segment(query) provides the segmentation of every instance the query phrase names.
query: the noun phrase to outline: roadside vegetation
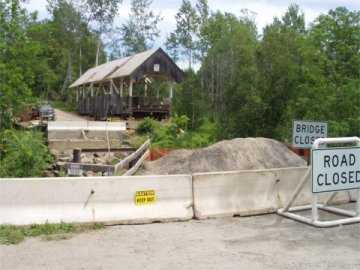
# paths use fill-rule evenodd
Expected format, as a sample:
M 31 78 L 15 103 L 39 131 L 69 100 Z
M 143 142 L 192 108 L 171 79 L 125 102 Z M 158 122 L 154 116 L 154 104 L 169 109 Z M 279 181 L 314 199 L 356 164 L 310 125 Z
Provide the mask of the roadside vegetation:
M 198 128 L 194 130 L 189 129 L 189 119 L 186 115 L 180 116 L 175 115 L 166 123 L 161 123 L 150 118 L 145 118 L 145 120 L 139 124 L 135 132 L 139 135 L 144 135 L 150 138 L 152 143 L 152 147 L 157 148 L 175 149 L 178 148 L 191 148 L 189 149 L 204 147 L 208 146 L 216 141 L 216 125 L 205 118 Z
M 53 158 L 46 145 L 42 133 L 34 131 L 26 131 L 11 129 L 7 129 L 0 133 L 0 178 L 5 177 L 30 177 L 41 176 L 46 168 L 53 162 Z
M 41 236 L 43 240 L 62 240 L 69 239 L 74 234 L 103 229 L 104 225 L 100 223 L 78 225 L 62 223 L 60 224 L 50 224 L 46 223 L 48 224 L 39 225 L 23 226 L 23 227 L 8 225 L 0 225 L 0 245 L 10 245 L 19 244 L 27 238 L 32 237 L 37 237 Z

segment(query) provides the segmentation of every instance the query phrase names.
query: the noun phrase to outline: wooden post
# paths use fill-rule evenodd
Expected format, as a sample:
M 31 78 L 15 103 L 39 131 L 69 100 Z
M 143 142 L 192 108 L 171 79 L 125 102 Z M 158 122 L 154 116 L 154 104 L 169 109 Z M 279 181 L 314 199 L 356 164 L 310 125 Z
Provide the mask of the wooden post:
M 147 97 L 147 94 L 148 86 L 145 80 L 144 93 L 144 97 Z
M 90 86 L 91 92 L 91 97 L 95 96 L 94 95 L 94 88 L 92 82 Z
M 73 162 L 76 163 L 81 163 L 81 149 L 77 148 L 73 150 Z
M 172 99 L 173 97 L 173 84 L 171 81 L 170 83 L 169 87 L 170 85 L 169 90 L 169 98 Z
M 110 83 L 110 94 L 112 97 L 113 93 L 113 85 L 112 81 L 108 82 Z
M 120 97 L 123 97 L 123 87 L 124 89 L 123 85 L 124 87 L 123 79 L 121 79 L 120 84 Z
M 131 116 L 132 114 L 132 104 L 133 88 L 133 81 L 134 80 L 130 79 L 129 86 L 129 112 Z
M 77 86 L 76 91 L 76 101 L 78 104 L 79 100 L 79 89 Z

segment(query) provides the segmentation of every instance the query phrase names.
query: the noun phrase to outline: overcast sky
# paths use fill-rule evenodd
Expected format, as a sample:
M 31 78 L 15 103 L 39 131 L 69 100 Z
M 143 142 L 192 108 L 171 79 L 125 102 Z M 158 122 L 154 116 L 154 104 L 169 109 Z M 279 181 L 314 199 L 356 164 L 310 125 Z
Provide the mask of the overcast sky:
M 292 1 L 280 0 L 209 0 L 209 4 L 212 11 L 219 10 L 234 13 L 232 14 L 240 15 L 242 9 L 249 9 L 256 14 L 256 21 L 260 34 L 262 28 L 266 25 L 272 22 L 274 17 L 281 17 L 291 3 L 297 3 L 304 12 L 307 24 L 314 20 L 319 14 L 328 12 L 328 10 L 333 9 L 339 6 L 344 6 L 352 10 L 360 10 L 360 0 L 296 0 Z M 161 47 L 167 35 L 175 28 L 175 15 L 181 4 L 182 0 L 153 0 L 152 8 L 155 12 L 160 13 L 164 20 L 160 23 L 161 39 L 157 42 Z M 38 11 L 40 20 L 48 16 L 46 9 L 46 0 L 28 0 L 28 2 L 25 6 L 30 11 Z M 124 0 L 122 5 L 120 7 L 115 23 L 118 25 L 127 20 L 130 9 L 130 0 Z M 196 0 L 191 0 L 192 2 L 196 2 Z
M 291 3 L 297 3 L 305 13 L 307 23 L 309 23 L 320 14 L 326 12 L 339 6 L 343 6 L 353 10 L 360 10 L 360 0 L 297 0 L 293 1 L 279 0 L 209 0 L 210 9 L 214 11 L 217 10 L 230 12 L 240 16 L 241 9 L 248 9 L 255 12 L 257 25 L 260 31 L 267 24 L 271 23 L 275 16 L 280 17 Z M 182 0 L 153 0 L 153 11 L 160 13 L 163 18 L 160 27 L 163 39 L 175 28 L 175 15 L 181 4 Z M 38 11 L 40 20 L 48 16 L 46 9 L 46 0 L 28 0 L 28 3 L 25 5 L 28 10 L 33 11 Z M 130 9 L 130 0 L 124 0 L 124 1 L 119 10 L 119 11 L 116 21 L 117 25 L 126 20 Z

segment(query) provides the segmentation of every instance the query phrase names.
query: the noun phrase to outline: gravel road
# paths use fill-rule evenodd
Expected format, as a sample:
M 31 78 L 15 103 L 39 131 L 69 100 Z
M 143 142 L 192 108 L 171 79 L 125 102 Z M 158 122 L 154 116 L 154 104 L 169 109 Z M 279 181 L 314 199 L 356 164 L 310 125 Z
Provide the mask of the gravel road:
M 84 117 L 72 112 L 67 112 L 57 109 L 55 109 L 56 121 L 85 121 L 89 120 L 85 117 Z
M 356 270 L 360 269 L 360 224 L 326 229 L 318 229 L 283 218 L 276 215 L 256 216 L 258 217 L 216 219 L 176 223 L 108 227 L 105 230 L 76 235 L 67 240 L 55 241 L 47 241 L 39 239 L 30 239 L 16 246 L 0 246 L 0 270 L 42 270 L 49 269 L 53 270 L 66 269 L 103 270 L 137 269 L 141 270 L 152 269 L 176 270 L 185 269 L 227 269 L 231 270 L 240 269 L 250 270 L 261 269 L 281 269 L 302 270 L 306 269 L 327 270 L 337 269 Z

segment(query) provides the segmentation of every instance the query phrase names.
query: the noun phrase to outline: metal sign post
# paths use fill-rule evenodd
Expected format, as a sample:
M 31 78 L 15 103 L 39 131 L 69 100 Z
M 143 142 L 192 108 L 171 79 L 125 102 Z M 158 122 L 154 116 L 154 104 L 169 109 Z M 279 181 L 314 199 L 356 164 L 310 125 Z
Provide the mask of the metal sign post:
M 284 208 L 277 210 L 278 214 L 298 221 L 318 227 L 330 227 L 340 225 L 360 222 L 360 139 L 357 137 L 349 138 L 320 138 L 315 140 L 312 149 L 312 165 L 300 182 L 290 199 L 286 204 Z M 339 191 L 356 190 L 357 194 L 356 211 L 350 211 L 335 207 L 329 205 Z M 312 204 L 303 206 L 291 207 L 303 188 L 309 183 L 310 176 L 311 174 L 311 188 L 313 196 Z M 340 219 L 328 221 L 320 221 L 318 213 L 319 209 L 346 217 Z M 344 148 L 321 148 L 322 145 L 336 144 L 354 144 L 358 147 Z M 318 195 L 325 192 L 332 193 L 326 201 L 322 204 L 318 202 Z M 295 213 L 303 210 L 311 210 L 312 213 L 311 218 Z

